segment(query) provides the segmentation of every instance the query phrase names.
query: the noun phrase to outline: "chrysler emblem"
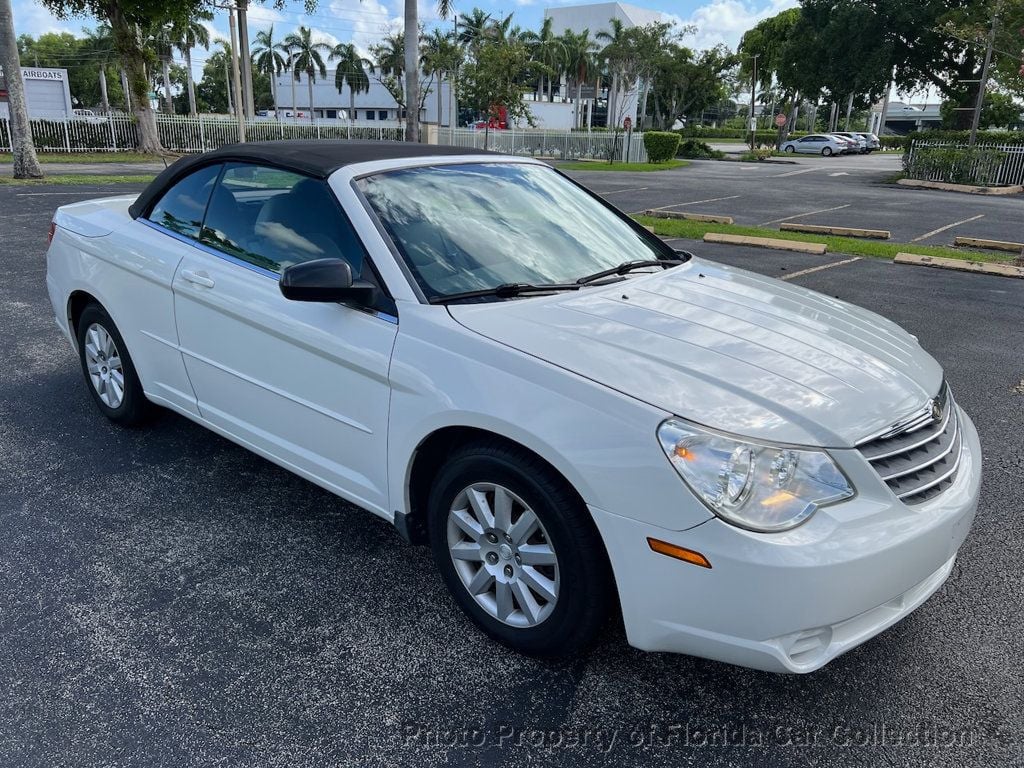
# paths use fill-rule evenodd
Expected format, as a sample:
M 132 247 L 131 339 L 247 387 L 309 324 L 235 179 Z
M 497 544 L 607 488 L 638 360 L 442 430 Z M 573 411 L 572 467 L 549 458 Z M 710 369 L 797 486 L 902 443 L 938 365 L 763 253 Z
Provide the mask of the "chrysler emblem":
M 932 399 L 931 404 L 931 412 L 932 420 L 936 422 L 940 421 L 942 417 L 942 407 L 940 403 Z

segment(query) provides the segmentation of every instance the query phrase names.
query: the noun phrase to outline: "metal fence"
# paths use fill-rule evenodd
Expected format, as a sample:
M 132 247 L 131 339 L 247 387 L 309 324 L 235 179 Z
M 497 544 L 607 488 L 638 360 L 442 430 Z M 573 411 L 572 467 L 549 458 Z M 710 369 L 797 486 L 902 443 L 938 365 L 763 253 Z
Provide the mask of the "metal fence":
M 486 149 L 507 154 L 568 160 L 609 160 L 644 163 L 648 160 L 641 133 L 635 132 L 630 135 L 623 133 L 618 134 L 596 131 L 550 131 L 534 129 L 480 130 L 442 128 L 438 132 L 440 142 L 450 145 L 478 149 Z
M 32 119 L 30 126 L 37 152 L 113 152 L 134 150 L 137 144 L 137 125 L 132 117 L 115 115 L 62 120 Z M 245 121 L 247 140 L 329 139 L 343 138 L 382 140 L 402 140 L 405 126 L 373 122 L 321 121 L 311 122 L 298 119 L 276 120 L 272 118 L 259 118 Z M 158 132 L 162 145 L 170 151 L 182 153 L 198 153 L 239 141 L 238 123 L 235 119 L 223 117 L 158 115 L 156 119 Z M 11 151 L 10 128 L 7 119 L 0 119 L 0 151 Z
M 596 131 L 557 131 L 532 129 L 480 130 L 442 128 L 436 131 L 438 143 L 469 148 L 484 149 L 510 154 L 568 160 L 613 160 L 628 162 L 647 162 L 642 133 L 618 134 Z M 105 152 L 132 151 L 137 145 L 137 124 L 131 116 L 114 115 L 61 120 L 32 119 L 30 125 L 37 152 Z M 245 122 L 246 140 L 332 139 L 403 140 L 404 125 L 384 122 L 292 119 L 256 118 Z M 239 141 L 238 122 L 231 117 L 156 115 L 157 128 L 161 143 L 168 151 L 194 154 Z M 11 151 L 10 128 L 6 119 L 0 119 L 0 151 Z
M 1024 144 L 978 144 L 973 147 L 960 143 L 933 141 L 914 140 L 904 157 L 904 171 L 907 177 L 920 180 L 990 186 L 1024 185 Z

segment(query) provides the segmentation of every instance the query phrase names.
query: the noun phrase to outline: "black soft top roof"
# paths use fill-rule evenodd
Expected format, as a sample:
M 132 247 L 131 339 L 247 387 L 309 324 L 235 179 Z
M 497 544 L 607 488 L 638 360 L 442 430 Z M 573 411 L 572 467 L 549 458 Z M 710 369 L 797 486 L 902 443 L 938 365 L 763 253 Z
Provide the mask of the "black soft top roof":
M 270 165 L 320 178 L 326 178 L 341 167 L 362 162 L 435 156 L 468 155 L 491 155 L 498 154 L 470 148 L 387 141 L 334 140 L 286 140 L 282 141 L 250 142 L 223 146 L 210 152 L 180 159 L 160 173 L 143 191 L 129 209 L 134 219 L 141 215 L 171 186 L 188 173 L 203 166 L 226 161 L 246 161 Z

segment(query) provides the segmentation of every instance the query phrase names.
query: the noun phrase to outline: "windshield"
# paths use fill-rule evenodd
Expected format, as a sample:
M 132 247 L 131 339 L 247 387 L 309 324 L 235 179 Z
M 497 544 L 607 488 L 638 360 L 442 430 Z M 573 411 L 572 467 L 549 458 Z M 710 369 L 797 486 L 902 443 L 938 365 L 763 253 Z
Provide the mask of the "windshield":
M 386 229 L 428 299 L 511 284 L 568 283 L 627 261 L 673 258 L 671 250 L 650 241 L 602 203 L 546 166 L 515 163 L 478 163 L 405 169 L 378 174 L 360 180 L 357 184 Z

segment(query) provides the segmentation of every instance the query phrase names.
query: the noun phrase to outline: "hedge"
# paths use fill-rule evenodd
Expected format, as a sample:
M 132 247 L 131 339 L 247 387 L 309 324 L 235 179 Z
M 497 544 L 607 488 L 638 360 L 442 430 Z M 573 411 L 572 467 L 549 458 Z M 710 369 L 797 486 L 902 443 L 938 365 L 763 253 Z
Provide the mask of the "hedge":
M 677 157 L 704 159 L 719 159 L 723 157 L 725 153 L 714 149 L 706 143 L 697 139 L 689 138 L 682 142 L 677 152 Z
M 969 140 L 969 131 L 943 130 L 926 130 L 911 132 L 903 136 L 881 136 L 882 147 L 908 150 L 913 140 L 940 141 L 945 141 L 966 144 Z M 1024 144 L 1024 131 L 979 131 L 977 135 L 977 142 L 983 144 L 1002 144 L 1017 145 Z
M 949 183 L 962 184 L 989 185 L 994 183 L 1006 154 L 994 149 L 982 147 L 952 146 L 939 146 L 937 147 L 916 147 L 912 154 L 908 153 L 903 156 L 903 168 L 906 176 L 913 179 L 936 180 Z
M 675 157 L 681 141 L 681 136 L 677 132 L 647 131 L 642 135 L 649 162 L 656 163 L 665 162 Z

